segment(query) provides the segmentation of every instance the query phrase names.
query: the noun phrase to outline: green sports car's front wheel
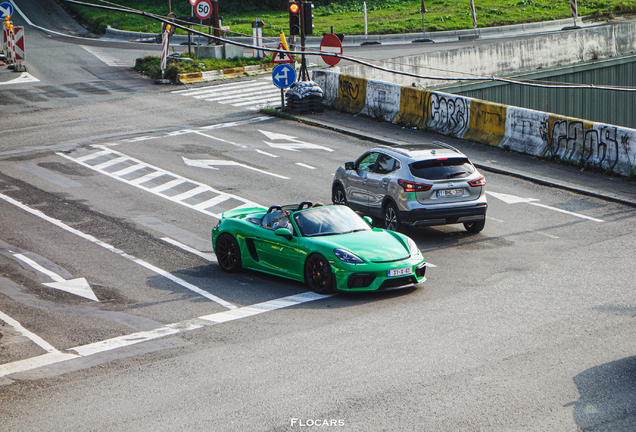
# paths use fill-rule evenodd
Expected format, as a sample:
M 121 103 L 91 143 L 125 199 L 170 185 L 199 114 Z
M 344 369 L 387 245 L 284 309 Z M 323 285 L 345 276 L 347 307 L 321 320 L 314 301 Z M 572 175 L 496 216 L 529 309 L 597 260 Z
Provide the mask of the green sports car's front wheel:
M 330 264 L 322 255 L 314 254 L 307 259 L 305 267 L 306 280 L 309 287 L 315 292 L 319 294 L 328 294 L 334 292 L 334 279 Z
M 242 267 L 240 250 L 237 242 L 232 235 L 225 233 L 217 238 L 216 249 L 218 262 L 222 270 L 231 273 L 240 271 Z

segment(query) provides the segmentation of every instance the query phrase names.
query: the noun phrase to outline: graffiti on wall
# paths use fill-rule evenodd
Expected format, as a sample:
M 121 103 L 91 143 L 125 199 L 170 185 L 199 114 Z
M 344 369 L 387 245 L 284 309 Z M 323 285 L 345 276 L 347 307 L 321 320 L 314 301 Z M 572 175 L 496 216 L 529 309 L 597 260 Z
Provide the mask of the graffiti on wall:
M 360 94 L 360 83 L 354 83 L 351 81 L 342 79 L 344 80 L 340 80 L 340 91 L 343 97 L 352 101 L 357 101 Z
M 430 113 L 427 124 L 428 127 L 444 134 L 449 134 L 461 137 L 468 127 L 469 115 L 469 102 L 466 98 L 458 97 L 448 94 L 443 94 L 430 92 L 428 95 L 429 100 L 426 105 L 430 107 Z
M 551 131 L 549 121 L 542 121 L 539 127 L 541 136 L 545 145 L 542 156 L 557 156 L 561 158 L 584 162 L 603 168 L 614 170 L 619 160 L 619 138 L 623 148 L 629 144 L 629 136 L 625 134 L 619 137 L 617 126 L 599 125 L 595 128 L 590 124 L 586 126 L 583 121 L 564 119 L 563 120 L 553 121 Z

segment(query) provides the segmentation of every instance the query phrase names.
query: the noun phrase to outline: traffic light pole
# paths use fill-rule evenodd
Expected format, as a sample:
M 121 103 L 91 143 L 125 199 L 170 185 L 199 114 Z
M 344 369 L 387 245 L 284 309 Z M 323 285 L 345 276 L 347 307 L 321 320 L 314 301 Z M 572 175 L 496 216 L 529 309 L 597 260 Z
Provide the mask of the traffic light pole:
M 306 35 L 304 26 L 305 20 L 304 21 L 305 6 L 304 8 L 305 2 L 301 0 L 300 5 L 301 5 L 300 10 L 300 22 L 302 23 L 301 28 L 300 34 L 301 38 L 301 51 L 304 52 L 305 50 L 305 39 Z M 309 81 L 309 76 L 307 68 L 306 59 L 306 55 L 302 53 L 301 60 L 300 77 L 300 81 Z M 308 12 L 311 13 L 311 10 Z

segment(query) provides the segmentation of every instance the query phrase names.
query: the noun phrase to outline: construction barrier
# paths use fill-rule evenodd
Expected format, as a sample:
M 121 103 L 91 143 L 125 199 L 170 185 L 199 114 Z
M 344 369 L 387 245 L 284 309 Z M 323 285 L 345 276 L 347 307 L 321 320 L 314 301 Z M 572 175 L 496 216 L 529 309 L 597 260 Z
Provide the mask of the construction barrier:
M 586 163 L 596 167 L 631 177 L 636 171 L 636 130 L 609 124 L 595 122 L 490 102 L 472 98 L 363 78 L 331 71 L 317 70 L 312 73 L 313 80 L 324 90 L 323 104 L 344 111 L 363 114 L 380 119 L 408 125 L 442 134 L 540 157 L 557 157 L 577 163 Z

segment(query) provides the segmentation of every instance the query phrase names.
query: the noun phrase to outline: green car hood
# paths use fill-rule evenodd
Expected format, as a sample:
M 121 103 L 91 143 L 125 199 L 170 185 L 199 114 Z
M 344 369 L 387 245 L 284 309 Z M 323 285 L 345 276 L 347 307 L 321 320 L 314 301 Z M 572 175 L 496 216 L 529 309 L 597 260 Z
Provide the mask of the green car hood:
M 375 262 L 382 261 L 395 261 L 401 259 L 406 259 L 410 254 L 404 238 L 404 243 L 399 239 L 399 235 L 388 231 L 380 230 L 368 230 L 334 236 L 314 237 L 314 239 L 330 243 L 334 248 L 339 248 L 347 250 L 353 253 L 362 259 Z

